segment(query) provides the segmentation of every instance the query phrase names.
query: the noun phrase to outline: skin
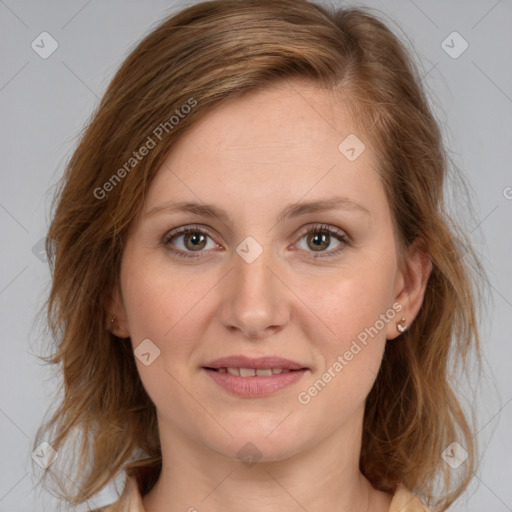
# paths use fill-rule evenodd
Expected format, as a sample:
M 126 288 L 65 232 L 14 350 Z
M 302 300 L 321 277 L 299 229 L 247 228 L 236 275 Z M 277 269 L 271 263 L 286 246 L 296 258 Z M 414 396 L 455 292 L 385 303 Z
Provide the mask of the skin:
M 388 511 L 392 496 L 374 489 L 358 469 L 364 406 L 376 377 L 386 345 L 399 335 L 395 322 L 405 316 L 409 325 L 419 311 L 430 269 L 428 259 L 415 247 L 406 256 L 407 265 L 400 270 L 390 208 L 374 160 L 370 140 L 358 131 L 341 102 L 329 92 L 302 81 L 288 81 L 229 102 L 211 111 L 173 148 L 148 191 L 142 214 L 166 202 L 187 201 L 212 204 L 227 211 L 231 218 L 225 221 L 189 213 L 158 212 L 139 216 L 129 230 L 121 267 L 121 291 L 112 291 L 108 314 L 116 317 L 114 334 L 130 338 L 134 349 L 148 337 L 162 352 L 148 367 L 135 358 L 140 377 L 157 410 L 163 457 L 162 473 L 155 487 L 142 499 L 146 512 L 183 510 L 220 511 Z M 294 360 L 310 368 L 298 383 L 263 398 L 236 398 L 216 385 L 201 367 L 215 358 L 239 354 L 251 356 L 275 355 Z M 404 308 L 306 405 L 296 397 L 318 380 L 349 347 L 358 334 L 374 324 L 396 302 Z M 279 213 L 288 204 L 334 197 L 344 196 L 368 209 L 368 213 L 338 209 L 277 221 Z M 164 246 L 161 240 L 171 229 L 192 224 L 210 228 L 213 236 L 193 243 L 183 233 Z M 348 246 L 331 234 L 319 252 L 308 233 L 317 223 L 331 226 L 351 237 Z M 351 132 L 366 143 L 366 150 L 352 163 L 337 148 Z M 264 250 L 256 260 L 248 264 L 235 250 L 248 235 L 254 238 Z M 248 441 L 257 447 L 262 459 L 249 468 L 236 455 Z M 180 258 L 169 250 L 173 248 L 199 258 Z M 341 248 L 333 258 L 320 257 Z

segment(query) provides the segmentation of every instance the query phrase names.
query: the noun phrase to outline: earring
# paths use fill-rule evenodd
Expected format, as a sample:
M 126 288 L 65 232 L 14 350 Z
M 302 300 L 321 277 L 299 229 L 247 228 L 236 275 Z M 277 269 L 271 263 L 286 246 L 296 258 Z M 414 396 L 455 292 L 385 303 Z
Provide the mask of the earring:
M 401 333 L 402 333 L 406 330 L 406 326 L 405 321 L 406 323 L 406 318 L 401 318 L 401 320 L 400 321 L 396 323 L 397 330 Z
M 111 318 L 111 323 L 110 327 L 113 328 L 115 320 L 116 320 L 116 317 L 114 316 L 112 317 Z

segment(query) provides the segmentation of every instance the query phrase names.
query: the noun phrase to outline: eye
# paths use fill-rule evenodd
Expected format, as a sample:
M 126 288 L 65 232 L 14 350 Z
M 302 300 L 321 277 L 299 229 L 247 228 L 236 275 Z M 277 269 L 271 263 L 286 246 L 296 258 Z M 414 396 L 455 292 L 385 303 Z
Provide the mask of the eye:
M 313 255 L 314 258 L 323 257 L 333 257 L 343 250 L 344 246 L 349 245 L 349 240 L 347 235 L 342 231 L 327 225 L 315 225 L 312 229 L 308 229 L 300 234 L 301 240 L 305 237 L 306 247 L 305 251 L 311 252 L 322 253 L 317 255 Z M 331 244 L 333 236 L 339 243 L 338 247 L 330 251 L 325 251 Z M 308 248 L 313 250 L 308 251 Z
M 171 231 L 165 235 L 161 243 L 170 249 L 169 250 L 178 256 L 189 258 L 193 258 L 200 257 L 200 254 L 189 254 L 192 253 L 201 253 L 203 249 L 207 248 L 211 249 L 217 247 L 218 245 L 212 241 L 213 246 L 207 247 L 207 239 L 212 237 L 207 229 L 196 226 L 186 226 Z M 169 247 L 174 240 L 179 240 L 180 238 L 184 238 L 181 242 L 179 250 L 174 250 L 173 248 Z
M 208 238 L 212 239 L 212 235 L 208 229 L 197 226 L 191 225 L 172 230 L 164 235 L 161 243 L 177 256 L 187 258 L 194 258 L 201 257 L 204 249 L 213 249 L 221 247 L 212 240 L 209 248 L 208 245 Z M 306 240 L 305 252 L 315 252 L 320 254 L 313 254 L 313 258 L 336 256 L 346 246 L 350 245 L 348 236 L 342 231 L 327 225 L 315 225 L 311 230 L 311 226 L 299 235 L 300 239 L 300 243 L 304 237 Z M 330 246 L 332 241 L 333 236 L 339 243 L 338 248 L 330 251 L 324 251 Z M 183 238 L 179 244 L 175 242 Z M 172 247 L 178 246 L 177 250 Z M 312 251 L 307 249 L 312 247 Z

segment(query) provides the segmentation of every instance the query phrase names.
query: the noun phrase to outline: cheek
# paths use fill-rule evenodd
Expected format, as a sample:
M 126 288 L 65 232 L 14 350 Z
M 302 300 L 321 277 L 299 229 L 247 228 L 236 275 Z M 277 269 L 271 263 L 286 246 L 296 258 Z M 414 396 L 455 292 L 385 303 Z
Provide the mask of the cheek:
M 390 322 L 394 311 L 390 310 L 392 298 L 391 279 L 382 278 L 381 268 L 377 265 L 373 269 L 367 265 L 364 272 L 352 272 L 339 278 L 327 288 L 328 293 L 316 296 L 316 302 L 313 308 L 322 321 L 315 319 L 309 326 L 309 337 L 317 346 L 319 356 L 315 371 L 301 388 L 302 395 L 298 398 L 310 415 L 324 418 L 325 428 L 333 429 L 353 414 L 355 410 L 362 406 L 376 379 L 385 349 L 387 322 L 381 319 L 383 314 Z M 303 302 L 315 299 L 311 296 Z M 327 418 L 325 414 L 326 410 L 330 411 Z
M 130 253 L 127 249 L 121 270 L 121 276 L 123 291 L 123 298 L 131 335 L 135 342 L 140 337 L 149 337 L 153 335 L 157 341 L 163 342 L 187 315 L 197 302 L 204 280 L 198 279 L 193 280 L 185 273 L 172 270 L 164 255 L 157 257 L 145 257 L 141 250 Z
M 194 349 L 201 339 L 211 317 L 205 309 L 208 303 L 208 293 L 219 279 L 207 273 L 199 273 L 191 267 L 185 270 L 173 268 L 165 256 L 145 258 L 143 253 L 134 251 L 125 258 L 121 270 L 121 276 L 123 287 L 123 297 L 133 349 L 146 339 L 150 339 L 159 349 L 160 353 L 155 363 L 171 372 L 177 377 L 183 375 L 197 362 L 194 358 Z M 137 361 L 143 380 L 153 378 L 145 370 L 144 366 Z
M 306 286 L 310 280 L 304 279 L 301 292 L 305 302 L 318 316 L 309 314 L 308 336 L 317 346 L 319 356 L 315 372 L 301 390 L 305 392 L 302 403 L 312 400 L 307 406 L 321 414 L 323 408 L 328 407 L 332 412 L 333 424 L 348 416 L 363 403 L 371 389 L 378 373 L 386 343 L 386 330 L 388 323 L 393 321 L 396 312 L 392 309 L 395 262 L 394 251 L 359 252 L 354 258 L 347 258 L 346 263 L 336 273 L 336 278 L 331 274 L 318 282 L 316 287 Z
M 121 278 L 123 286 L 123 298 L 131 337 L 132 347 L 135 351 L 142 341 L 148 339 L 160 350 L 159 355 L 147 366 L 136 357 L 137 369 L 144 387 L 159 411 L 165 415 L 169 412 L 169 404 L 172 403 L 173 416 L 185 418 L 190 410 L 196 407 L 195 403 L 183 389 L 183 385 L 189 378 L 189 371 L 194 362 L 192 356 L 194 345 L 201 336 L 200 333 L 202 318 L 200 297 L 204 296 L 212 285 L 207 279 L 192 278 L 181 272 L 170 273 L 170 265 L 156 258 L 144 260 L 143 255 L 134 253 L 126 256 L 121 269 Z M 193 413 L 200 415 L 201 411 L 199 406 Z
M 302 277 L 299 285 L 302 302 L 316 314 L 308 316 L 313 319 L 309 329 L 317 328 L 316 336 L 323 332 L 322 338 L 336 349 L 342 348 L 353 339 L 376 324 L 378 329 L 383 331 L 380 318 L 393 304 L 393 292 L 395 261 L 393 254 L 378 255 L 358 253 L 345 261 L 342 267 L 319 278 Z M 313 280 L 315 285 L 311 286 Z

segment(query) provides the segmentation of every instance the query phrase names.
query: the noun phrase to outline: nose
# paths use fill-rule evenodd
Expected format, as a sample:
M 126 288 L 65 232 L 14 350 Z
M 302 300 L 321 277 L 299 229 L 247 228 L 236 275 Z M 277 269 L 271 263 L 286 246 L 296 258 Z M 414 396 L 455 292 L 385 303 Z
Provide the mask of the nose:
M 290 319 L 291 302 L 293 294 L 286 284 L 284 268 L 276 259 L 270 248 L 265 248 L 261 254 L 253 261 L 245 259 L 237 253 L 233 253 L 233 267 L 224 280 L 220 313 L 221 322 L 229 331 L 239 331 L 245 338 L 253 340 L 262 339 L 283 329 Z

